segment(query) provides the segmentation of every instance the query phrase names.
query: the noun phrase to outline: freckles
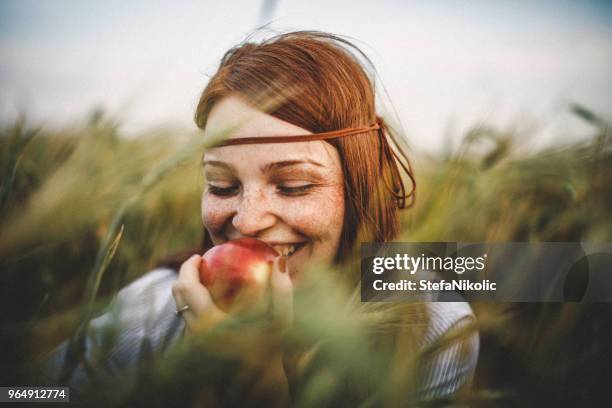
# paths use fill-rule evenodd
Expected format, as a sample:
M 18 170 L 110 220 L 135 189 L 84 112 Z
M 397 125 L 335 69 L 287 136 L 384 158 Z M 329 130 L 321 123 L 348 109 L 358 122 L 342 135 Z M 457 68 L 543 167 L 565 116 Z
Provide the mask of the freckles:
M 345 207 L 344 190 L 341 186 L 335 193 L 331 198 L 329 202 L 330 210 L 331 213 L 330 220 L 329 230 L 331 234 L 339 236 L 340 235 L 340 231 L 344 223 Z
M 338 235 L 336 230 L 339 230 L 343 223 L 344 213 L 344 203 L 343 190 L 326 194 L 322 194 L 315 198 L 308 200 L 297 202 L 290 206 L 291 210 L 290 214 L 286 212 L 289 221 L 294 227 L 310 237 L 316 239 L 326 238 L 332 235 Z
M 203 225 L 208 229 L 212 231 L 221 230 L 228 221 L 233 213 L 234 206 L 231 199 L 218 199 L 204 194 L 202 199 L 201 210 Z

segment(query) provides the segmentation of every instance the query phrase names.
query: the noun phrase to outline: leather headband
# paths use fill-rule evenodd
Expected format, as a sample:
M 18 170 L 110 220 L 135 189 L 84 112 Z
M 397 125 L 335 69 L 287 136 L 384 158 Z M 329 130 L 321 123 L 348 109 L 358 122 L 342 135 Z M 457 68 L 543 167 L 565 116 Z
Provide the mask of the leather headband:
M 377 122 L 367 127 L 355 128 L 350 128 L 326 132 L 291 136 L 272 136 L 250 137 L 227 139 L 216 144 L 215 147 L 232 146 L 236 145 L 255 144 L 280 143 L 287 143 L 313 141 L 324 140 L 335 138 L 345 137 L 380 129 L 379 123 Z
M 387 139 L 386 131 L 387 125 L 381 117 L 377 117 L 377 121 L 370 126 L 358 128 L 350 128 L 326 132 L 291 136 L 270 136 L 237 138 L 224 140 L 216 144 L 215 147 L 230 146 L 252 144 L 283 143 L 288 143 L 312 141 L 324 140 L 345 137 L 365 133 L 371 131 L 376 130 L 380 139 L 380 159 L 381 171 L 383 175 L 382 180 L 388 190 L 396 201 L 400 209 L 411 207 L 414 203 L 415 198 L 416 182 L 410 164 L 404 152 L 400 151 L 401 157 L 391 147 Z M 384 156 L 391 167 L 392 179 L 388 180 L 382 168 Z M 402 170 L 410 179 L 412 186 L 411 190 L 407 192 L 400 174 Z

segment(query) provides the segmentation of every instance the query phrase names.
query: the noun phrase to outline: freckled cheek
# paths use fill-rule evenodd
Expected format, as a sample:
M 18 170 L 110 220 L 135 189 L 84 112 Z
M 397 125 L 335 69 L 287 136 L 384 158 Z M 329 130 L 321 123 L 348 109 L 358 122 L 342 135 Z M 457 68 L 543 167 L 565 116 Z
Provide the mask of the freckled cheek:
M 331 195 L 327 195 L 322 199 L 307 200 L 285 207 L 291 210 L 286 210 L 284 218 L 291 226 L 312 239 L 317 240 L 327 240 L 334 239 L 340 235 L 340 230 L 342 226 L 344 214 L 344 201 L 342 196 Z
M 229 222 L 234 211 L 233 209 L 235 206 L 232 199 L 219 199 L 205 193 L 202 198 L 201 209 L 202 220 L 204 227 L 212 233 L 220 233 L 225 225 Z

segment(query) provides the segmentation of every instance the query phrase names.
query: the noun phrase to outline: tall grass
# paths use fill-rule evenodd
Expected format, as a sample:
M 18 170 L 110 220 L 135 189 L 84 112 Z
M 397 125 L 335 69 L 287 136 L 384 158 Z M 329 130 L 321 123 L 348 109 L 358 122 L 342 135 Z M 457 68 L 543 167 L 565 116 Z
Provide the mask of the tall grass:
M 197 134 L 177 134 L 161 128 L 133 138 L 122 137 L 115 122 L 99 117 L 85 125 L 67 129 L 29 128 L 23 120 L 2 129 L 0 148 L 2 180 L 0 195 L 0 247 L 2 310 L 10 311 L 2 325 L 3 353 L 2 385 L 30 382 L 33 361 L 66 338 L 72 338 L 75 365 L 78 360 L 89 318 L 101 310 L 117 290 L 155 266 L 166 255 L 198 244 L 202 230 L 199 212 L 202 181 L 199 158 L 205 145 Z M 102 391 L 109 406 L 155 406 L 249 402 L 272 404 L 276 394 L 256 381 L 280 348 L 298 351 L 316 344 L 320 347 L 294 389 L 297 406 L 364 406 L 393 405 L 399 399 L 422 405 L 444 405 L 450 401 L 419 401 L 413 376 L 420 357 L 413 346 L 402 346 L 401 330 L 391 323 L 383 333 L 374 331 L 358 307 L 350 308 L 352 292 L 323 270 L 296 299 L 296 327 L 288 332 L 262 310 L 227 323 L 199 338 L 186 341 L 163 358 L 153 355 L 143 360 L 144 368 L 135 381 L 121 381 L 92 389 L 85 400 L 94 403 Z M 535 151 L 526 151 L 520 142 L 526 135 L 492 127 L 478 126 L 466 135 L 462 144 L 453 153 L 417 157 L 416 170 L 419 188 L 416 206 L 402 215 L 403 241 L 610 241 L 612 234 L 612 153 L 608 123 L 583 107 L 572 107 L 574 113 L 593 125 L 592 140 Z M 612 359 L 610 344 L 612 325 L 611 310 L 606 304 L 475 304 L 482 346 L 474 389 L 456 396 L 453 403 L 471 405 L 580 405 L 604 396 L 606 380 L 598 374 Z M 396 317 L 403 312 L 400 305 L 387 313 Z M 225 387 L 224 399 L 219 400 L 219 386 Z

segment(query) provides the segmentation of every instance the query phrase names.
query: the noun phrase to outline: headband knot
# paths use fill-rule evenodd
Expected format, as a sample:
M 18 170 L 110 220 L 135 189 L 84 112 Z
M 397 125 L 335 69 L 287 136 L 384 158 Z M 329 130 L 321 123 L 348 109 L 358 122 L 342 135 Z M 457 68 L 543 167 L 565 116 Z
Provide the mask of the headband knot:
M 411 207 L 414 203 L 415 199 L 416 181 L 414 177 L 410 163 L 405 153 L 400 149 L 401 158 L 392 147 L 388 140 L 387 131 L 388 127 L 383 118 L 377 115 L 376 121 L 378 128 L 378 133 L 380 140 L 380 168 L 383 182 L 386 188 L 397 202 L 398 208 L 402 209 Z M 408 193 L 401 175 L 401 169 L 407 175 L 410 180 L 412 188 Z M 384 166 L 384 162 L 389 164 L 388 171 Z M 396 145 L 398 144 L 392 139 Z M 388 159 L 385 162 L 384 158 Z

